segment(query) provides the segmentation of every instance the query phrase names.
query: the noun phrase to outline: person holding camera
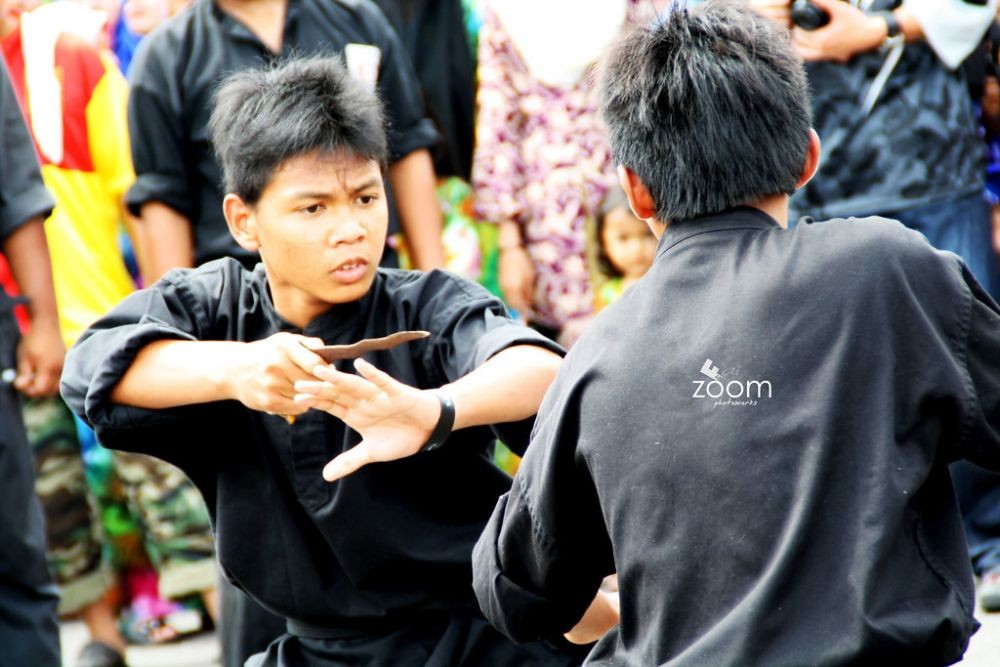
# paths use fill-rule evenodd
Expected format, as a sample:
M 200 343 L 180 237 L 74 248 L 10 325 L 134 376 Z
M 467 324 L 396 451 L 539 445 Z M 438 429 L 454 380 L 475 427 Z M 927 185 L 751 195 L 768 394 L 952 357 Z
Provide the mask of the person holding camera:
M 813 93 L 814 124 L 824 144 L 824 156 L 817 176 L 792 199 L 792 220 L 804 214 L 817 219 L 877 215 L 898 220 L 924 234 L 935 248 L 956 252 L 995 299 L 1000 293 L 997 259 L 992 247 L 989 206 L 984 197 L 984 152 L 961 64 L 979 44 L 995 16 L 996 0 L 747 0 L 753 9 L 791 30 L 794 48 L 805 61 Z M 986 611 L 1000 611 L 1000 478 L 962 461 L 951 468 L 962 506 L 974 569 L 981 578 L 980 599 Z

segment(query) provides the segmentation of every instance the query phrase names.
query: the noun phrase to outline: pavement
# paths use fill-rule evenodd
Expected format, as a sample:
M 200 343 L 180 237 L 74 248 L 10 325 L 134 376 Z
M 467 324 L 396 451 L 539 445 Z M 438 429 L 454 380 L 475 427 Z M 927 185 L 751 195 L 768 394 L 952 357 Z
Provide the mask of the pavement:
M 220 651 L 215 632 L 200 634 L 185 640 L 163 645 L 129 647 L 127 656 L 129 667 L 220 667 Z M 959 664 L 963 667 L 998 667 L 1000 663 L 1000 613 L 987 614 L 978 609 L 977 616 L 983 626 L 973 637 L 964 659 Z M 68 622 L 61 625 L 61 637 L 65 667 L 72 667 L 74 659 L 88 639 L 86 629 L 81 622 Z

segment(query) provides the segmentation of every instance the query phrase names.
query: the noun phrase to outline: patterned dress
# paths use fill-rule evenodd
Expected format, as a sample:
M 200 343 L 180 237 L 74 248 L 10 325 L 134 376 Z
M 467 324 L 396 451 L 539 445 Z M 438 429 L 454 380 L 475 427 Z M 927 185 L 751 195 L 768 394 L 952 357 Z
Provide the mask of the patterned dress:
M 595 210 L 608 188 L 616 181 L 605 130 L 597 112 L 597 96 L 589 74 L 571 87 L 551 86 L 533 77 L 494 12 L 487 8 L 479 37 L 479 83 L 476 151 L 473 164 L 473 183 L 476 197 L 475 210 L 478 217 L 496 224 L 509 219 L 518 222 L 537 274 L 533 321 L 562 330 L 561 341 L 567 344 L 576 338 L 593 311 L 593 301 L 585 254 L 585 221 L 588 214 Z

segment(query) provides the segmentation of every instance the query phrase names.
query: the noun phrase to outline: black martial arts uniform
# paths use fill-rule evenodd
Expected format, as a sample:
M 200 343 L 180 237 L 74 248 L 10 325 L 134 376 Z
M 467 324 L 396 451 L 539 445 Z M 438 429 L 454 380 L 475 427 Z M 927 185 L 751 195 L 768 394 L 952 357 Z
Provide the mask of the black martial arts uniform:
M 603 576 L 617 568 L 621 589 L 621 625 L 598 643 L 590 657 L 592 664 L 749 665 L 947 664 L 960 659 L 974 630 L 972 573 L 946 464 L 960 457 L 1000 470 L 1000 313 L 955 255 L 933 250 L 921 236 L 887 219 L 801 223 L 788 232 L 756 209 L 743 208 L 667 227 L 650 272 L 599 318 L 572 349 L 539 412 L 531 446 L 508 495 L 503 498 L 474 552 L 474 585 L 482 608 L 497 627 L 518 641 L 565 630 L 579 617 Z
M 225 258 L 196 269 L 173 271 L 151 288 L 134 294 L 84 334 L 68 356 L 62 390 L 69 405 L 95 427 L 100 441 L 109 447 L 134 447 L 178 465 L 202 491 L 215 526 L 219 559 L 229 579 L 269 610 L 289 619 L 289 633 L 268 650 L 266 665 L 374 664 L 379 665 L 491 665 L 569 664 L 573 660 L 545 644 L 518 647 L 488 626 L 477 609 L 471 586 L 471 549 L 510 478 L 490 462 L 494 432 L 486 426 L 455 431 L 443 448 L 394 462 L 371 465 L 332 485 L 322 480 L 321 469 L 334 456 L 358 443 L 361 437 L 325 411 L 308 411 L 289 425 L 283 417 L 250 410 L 234 400 L 156 411 L 111 404 L 110 392 L 142 346 L 159 339 L 257 341 L 284 330 L 317 337 L 334 345 L 411 329 L 431 331 L 432 337 L 365 357 L 402 383 L 433 389 L 465 375 L 508 346 L 526 344 L 561 351 L 539 335 L 508 320 L 502 304 L 478 286 L 442 272 L 420 273 L 380 269 L 369 292 L 360 301 L 335 306 L 301 330 L 281 319 L 273 307 L 262 264 L 249 273 L 235 260 Z M 531 420 L 497 428 L 515 448 L 523 448 Z
M 34 463 L 25 434 L 18 395 L 9 382 L 0 381 L 0 665 L 30 665 L 40 667 L 57 667 L 61 664 L 56 613 L 58 592 L 47 569 L 43 515 L 34 490 Z M 24 224 L 50 214 L 54 203 L 43 183 L 32 143 L 4 65 L 0 63 L 0 219 L 0 241 Z M 13 311 L 14 301 L 0 287 L 0 371 L 16 368 L 16 350 L 20 335 Z

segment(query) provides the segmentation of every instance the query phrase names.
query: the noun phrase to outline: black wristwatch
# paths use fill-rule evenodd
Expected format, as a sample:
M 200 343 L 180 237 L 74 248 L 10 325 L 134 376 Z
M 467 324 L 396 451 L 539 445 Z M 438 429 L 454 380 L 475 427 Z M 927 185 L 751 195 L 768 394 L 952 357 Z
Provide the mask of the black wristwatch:
M 900 41 L 902 34 L 901 26 L 893 11 L 879 11 L 872 14 L 881 18 L 885 21 L 887 28 L 887 34 L 882 46 L 886 48 L 893 46 Z
M 455 417 L 455 405 L 451 398 L 445 391 L 439 390 L 433 392 L 441 404 L 441 410 L 438 422 L 428 439 L 421 449 L 424 452 L 435 450 L 445 443 L 452 431 Z

